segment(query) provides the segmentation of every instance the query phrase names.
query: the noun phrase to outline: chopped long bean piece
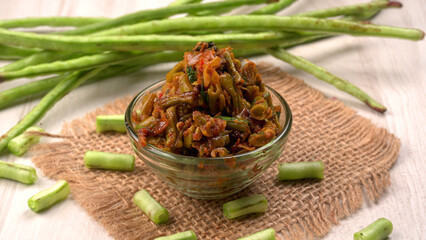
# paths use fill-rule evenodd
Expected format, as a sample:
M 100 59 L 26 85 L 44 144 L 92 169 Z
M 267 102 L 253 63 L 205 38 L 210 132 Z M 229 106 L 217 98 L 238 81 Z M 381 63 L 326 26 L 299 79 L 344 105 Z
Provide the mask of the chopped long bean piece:
M 45 95 L 37 105 L 16 125 L 13 127 L 6 133 L 0 137 L 0 154 L 4 152 L 10 140 L 24 132 L 26 129 L 35 124 L 43 117 L 50 108 L 64 96 L 72 90 L 82 84 L 83 82 L 92 77 L 104 68 L 97 68 L 91 71 L 81 72 L 76 72 L 68 76 L 59 82 L 49 93 Z
M 0 20 L 0 28 L 31 28 L 41 26 L 50 26 L 54 27 L 71 26 L 77 27 L 96 23 L 108 20 L 108 18 L 81 17 L 30 17 L 26 18 L 23 18 L 7 20 Z
M 275 240 L 275 231 L 273 228 L 270 228 L 263 230 L 249 236 L 244 237 L 242 238 L 237 239 L 239 240 Z
M 8 162 L 0 161 L 0 178 L 3 178 L 12 180 L 27 184 L 32 184 L 36 182 L 38 178 L 36 172 L 36 171 L 33 167 L 21 164 Z
M 275 3 L 272 3 L 265 6 L 249 14 L 261 15 L 274 14 L 284 9 L 289 6 L 297 0 L 280 0 Z
M 170 6 L 154 9 L 144 10 L 125 15 L 114 19 L 93 24 L 81 27 L 76 29 L 61 33 L 65 35 L 78 35 L 89 34 L 98 31 L 106 29 L 110 29 L 121 25 L 125 25 L 132 24 L 138 22 L 149 21 L 155 19 L 167 18 L 167 17 L 183 13 L 195 13 L 200 11 L 221 8 L 225 9 L 234 6 L 239 6 L 255 4 L 259 4 L 267 2 L 269 0 L 234 0 L 232 1 L 222 1 L 206 3 L 197 3 L 180 5 Z
M 249 129 L 249 124 L 247 121 L 239 119 L 233 117 L 221 116 L 216 116 L 216 118 L 219 118 L 226 121 L 226 129 L 235 130 L 242 132 L 249 132 L 250 128 Z
M 155 238 L 154 240 L 197 240 L 195 233 L 191 230 L 183 232 L 182 232 L 175 234 L 172 235 Z
M 385 218 L 379 218 L 379 219 L 372 223 L 362 230 L 354 234 L 354 240 L 382 240 L 387 239 L 387 238 L 391 233 L 393 229 L 393 227 L 392 222 Z
M 35 212 L 39 212 L 48 208 L 49 208 L 55 204 L 67 198 L 70 192 L 70 189 L 67 181 L 63 180 L 60 180 L 53 186 L 36 194 L 29 199 L 28 200 L 28 205 L 31 210 Z
M 324 167 L 323 162 L 319 161 L 315 161 L 311 162 L 305 162 L 287 163 L 283 163 L 278 166 L 279 170 L 278 179 L 281 180 L 294 180 L 312 178 L 316 178 L 323 179 L 323 171 Z
M 386 8 L 398 8 L 403 7 L 401 3 L 394 1 L 380 0 L 378 1 L 373 1 L 365 3 L 349 5 L 347 6 L 341 6 L 332 8 L 317 10 L 309 12 L 302 13 L 294 15 L 295 16 L 314 17 L 318 18 L 322 18 L 333 17 L 343 15 L 356 15 L 371 11 L 375 11 Z
M 267 202 L 266 198 L 263 194 L 259 194 L 257 195 L 256 195 L 245 197 L 232 201 L 228 202 L 223 205 L 223 215 L 229 219 L 232 219 L 245 215 L 253 213 L 262 213 L 266 211 L 267 207 Z
M 133 155 L 113 153 L 93 151 L 88 151 L 85 153 L 84 160 L 85 166 L 90 169 L 105 169 L 109 170 L 128 171 L 133 171 L 135 167 L 135 158 Z
M 169 213 L 168 210 L 159 203 L 153 198 L 151 196 L 146 190 L 142 189 L 135 194 L 133 198 L 134 203 L 155 223 L 158 224 L 166 223 L 167 222 L 169 217 Z
M 8 151 L 17 156 L 20 156 L 27 152 L 28 149 L 33 145 L 39 142 L 40 140 L 40 136 L 28 134 L 28 132 L 35 131 L 40 132 L 44 132 L 44 129 L 34 126 L 33 127 L 29 127 L 25 132 L 14 138 L 9 141 L 8 146 Z
M 39 50 L 35 49 L 22 48 L 13 46 L 1 45 L 0 46 L 0 59 L 5 60 L 10 60 L 21 59 L 21 58 L 29 56 L 35 53 L 39 52 Z M 0 70 L 1 72 L 1 67 Z
M 211 16 L 203 17 L 188 17 L 176 19 L 166 19 L 140 23 L 113 29 L 97 33 L 96 35 L 110 36 L 113 35 L 134 35 L 143 34 L 188 32 L 188 31 L 201 29 L 210 31 L 217 30 L 225 31 L 226 30 L 235 30 L 239 31 L 250 30 L 258 30 L 263 31 L 267 30 L 274 31 L 299 31 L 348 34 L 358 36 L 390 37 L 413 40 L 420 40 L 424 38 L 424 32 L 418 29 L 368 24 L 336 19 L 321 19 L 310 17 L 288 16 L 250 15 L 238 15 L 236 16 L 223 16 L 215 17 Z M 7 30 L 0 31 L 0 36 L 8 36 Z M 13 33 L 15 38 L 20 38 L 20 35 Z M 13 44 L 8 41 L 7 44 Z
M 110 131 L 114 131 L 124 133 L 126 132 L 125 122 L 124 119 L 124 115 L 98 115 L 96 118 L 96 131 L 99 132 Z
M 309 73 L 313 75 L 317 78 L 335 86 L 336 88 L 349 94 L 355 97 L 366 104 L 371 108 L 377 111 L 382 113 L 386 111 L 386 107 L 381 104 L 375 100 L 366 93 L 348 81 L 344 79 L 338 77 L 329 72 L 325 69 L 318 66 L 312 63 L 301 57 L 292 54 L 283 49 L 270 49 L 265 51 L 277 58 L 282 60 L 295 67 Z
M 250 34 L 251 33 L 219 34 L 215 34 L 195 36 L 175 35 L 152 35 L 130 36 L 125 37 L 115 36 L 81 37 L 71 36 L 67 37 L 50 35 L 45 35 L 30 33 L 16 32 L 0 29 L 0 43 L 5 43 L 13 45 L 20 45 L 26 47 L 38 47 L 46 49 L 61 51 L 86 52 L 113 51 L 142 51 L 181 50 L 187 50 L 192 48 L 195 43 L 202 41 L 213 41 L 219 46 L 224 46 L 228 45 L 232 42 L 234 48 L 253 48 L 261 46 L 265 47 L 278 45 L 288 34 L 269 32 L 256 33 Z

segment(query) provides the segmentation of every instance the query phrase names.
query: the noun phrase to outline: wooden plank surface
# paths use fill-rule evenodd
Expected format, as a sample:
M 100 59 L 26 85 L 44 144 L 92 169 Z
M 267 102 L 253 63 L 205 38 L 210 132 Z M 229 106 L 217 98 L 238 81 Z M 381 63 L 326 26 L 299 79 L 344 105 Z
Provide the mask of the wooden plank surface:
M 268 61 L 301 78 L 330 97 L 336 97 L 376 124 L 386 128 L 400 138 L 402 143 L 400 155 L 391 172 L 391 185 L 383 197 L 376 203 L 365 200 L 362 209 L 355 214 L 341 221 L 324 239 L 351 239 L 354 232 L 380 217 L 386 217 L 394 223 L 393 239 L 423 239 L 426 234 L 426 191 L 424 174 L 426 170 L 426 145 L 426 41 L 414 42 L 404 40 L 342 36 L 332 39 L 296 48 L 291 51 L 308 59 L 336 74 L 356 84 L 390 109 L 384 114 L 375 113 L 352 97 L 338 91 L 332 87 L 271 57 L 257 57 L 254 61 Z M 5 180 L 0 180 L 0 239 L 109 239 L 109 235 L 72 200 L 68 200 L 41 214 L 35 214 L 28 209 L 26 201 L 33 194 L 51 185 L 53 181 L 45 177 L 39 172 L 39 180 L 36 185 L 29 186 Z M 120 96 L 135 93 L 149 84 L 163 78 L 170 64 L 163 64 L 148 69 L 138 74 L 104 81 L 77 89 L 60 101 L 44 118 L 39 125 L 45 128 L 48 132 L 57 133 L 64 121 L 78 117 Z M 128 0 L 124 1 L 114 0 L 61 0 L 0 0 L 0 19 L 8 19 L 35 16 L 98 16 L 115 17 L 137 10 L 165 6 L 169 1 Z M 426 7 L 422 0 L 403 1 L 404 8 L 387 10 L 374 20 L 375 23 L 408 27 L 414 27 L 426 30 Z M 21 119 L 37 102 L 28 100 L 22 104 L 0 111 L 0 134 L 4 133 Z M 300 0 L 281 14 L 289 14 L 326 7 L 365 1 Z M 31 164 L 30 155 L 21 158 L 5 155 L 0 157 L 3 160 Z M 30 80 L 18 80 L 0 84 L 0 91 L 19 85 Z

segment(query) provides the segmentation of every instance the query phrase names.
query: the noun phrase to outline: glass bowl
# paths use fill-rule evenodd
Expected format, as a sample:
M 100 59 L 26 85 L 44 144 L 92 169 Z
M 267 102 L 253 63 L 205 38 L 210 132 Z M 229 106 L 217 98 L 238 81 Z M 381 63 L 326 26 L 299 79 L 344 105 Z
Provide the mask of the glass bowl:
M 267 144 L 250 152 L 233 156 L 212 158 L 204 158 L 180 155 L 164 151 L 150 144 L 144 147 L 141 146 L 131 117 L 134 109 L 140 109 L 143 97 L 148 93 L 158 92 L 166 81 L 161 81 L 150 86 L 141 92 L 130 102 L 125 115 L 125 121 L 128 134 L 135 152 L 142 161 L 161 179 L 166 183 L 182 193 L 188 196 L 200 199 L 217 199 L 229 196 L 245 188 L 251 184 L 280 156 L 283 151 L 291 128 L 292 120 L 292 113 L 287 103 L 281 95 L 267 85 L 267 89 L 271 95 L 273 100 L 273 105 L 281 105 L 281 112 L 279 121 L 283 128 L 282 132 L 273 140 Z

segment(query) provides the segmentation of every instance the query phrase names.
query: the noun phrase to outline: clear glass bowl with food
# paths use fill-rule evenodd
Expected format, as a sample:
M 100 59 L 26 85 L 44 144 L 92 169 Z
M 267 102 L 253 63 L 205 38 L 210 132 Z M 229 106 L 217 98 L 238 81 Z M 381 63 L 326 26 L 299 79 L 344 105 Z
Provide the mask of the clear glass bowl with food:
M 231 195 L 245 188 L 255 181 L 282 153 L 290 131 L 292 122 L 291 110 L 282 96 L 264 84 L 253 62 L 246 60 L 242 62 L 233 56 L 232 48 L 217 49 L 214 44 L 201 42 L 190 52 L 186 52 L 183 59 L 167 74 L 166 80 L 155 84 L 143 90 L 130 102 L 125 115 L 126 127 L 135 152 L 154 173 L 165 182 L 184 194 L 198 199 L 217 199 Z

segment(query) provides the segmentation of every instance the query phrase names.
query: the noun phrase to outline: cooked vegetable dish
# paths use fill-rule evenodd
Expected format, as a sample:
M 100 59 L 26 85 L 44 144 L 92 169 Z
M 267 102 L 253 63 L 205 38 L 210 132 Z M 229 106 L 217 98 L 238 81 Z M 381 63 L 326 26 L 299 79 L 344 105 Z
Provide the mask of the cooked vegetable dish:
M 212 43 L 199 42 L 193 50 L 184 54 L 184 59 L 180 62 L 167 74 L 165 85 L 156 93 L 149 93 L 143 97 L 141 108 L 133 112 L 132 118 L 136 125 L 140 142 L 144 146 L 148 143 L 166 151 L 186 155 L 202 157 L 222 157 L 246 152 L 265 145 L 277 136 L 282 129 L 279 123 L 280 106 L 273 106 L 271 95 L 266 89 L 254 63 L 248 60 L 242 62 L 235 57 L 230 47 L 219 49 Z

